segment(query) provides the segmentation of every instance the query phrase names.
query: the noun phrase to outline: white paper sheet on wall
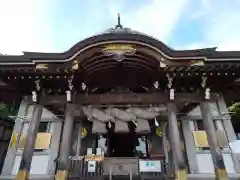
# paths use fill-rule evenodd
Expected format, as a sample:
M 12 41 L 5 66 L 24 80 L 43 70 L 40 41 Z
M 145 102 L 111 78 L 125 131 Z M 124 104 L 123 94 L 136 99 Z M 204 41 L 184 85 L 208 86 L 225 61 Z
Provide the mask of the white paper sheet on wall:
M 95 172 L 96 166 L 96 161 L 88 161 L 88 172 Z
M 161 161 L 155 160 L 139 160 L 139 166 L 140 172 L 161 172 Z
M 87 155 L 92 155 L 92 148 L 87 148 Z
M 240 140 L 235 140 L 237 141 L 230 142 L 229 145 L 232 151 L 232 153 L 239 154 L 240 154 Z

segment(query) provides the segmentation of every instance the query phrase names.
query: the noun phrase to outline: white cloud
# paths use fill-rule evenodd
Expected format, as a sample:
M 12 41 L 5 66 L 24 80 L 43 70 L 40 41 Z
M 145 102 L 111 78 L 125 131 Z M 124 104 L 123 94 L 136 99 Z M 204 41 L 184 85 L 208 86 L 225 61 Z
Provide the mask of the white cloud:
M 105 3 L 96 0 L 92 0 L 87 3 L 86 12 L 79 13 L 79 16 L 87 17 L 84 22 L 86 27 L 80 28 L 79 37 L 76 37 L 76 42 L 80 36 L 84 37 L 91 36 L 95 30 L 95 32 L 100 32 L 104 29 L 110 28 L 112 23 L 116 24 L 116 16 L 117 12 L 121 12 L 122 23 L 125 27 L 129 27 L 135 30 L 151 35 L 164 41 L 168 38 L 178 21 L 180 16 L 187 4 L 188 0 L 158 0 L 138 1 L 134 4 L 129 5 L 129 0 L 105 0 Z M 47 19 L 52 15 L 48 13 L 52 10 L 45 8 L 54 8 L 53 2 L 58 4 L 58 1 L 50 0 L 23 0 L 19 1 L 15 0 L 9 0 L 7 1 L 0 1 L 0 21 L 1 25 L 0 32 L 0 53 L 14 54 L 19 53 L 22 51 L 56 51 L 58 48 L 52 44 L 55 44 L 52 37 L 53 31 L 58 30 Z M 73 28 L 78 30 L 77 23 L 74 28 L 71 26 L 67 28 L 63 27 L 67 30 L 66 34 L 70 34 L 73 32 Z M 67 24 L 68 19 L 63 19 L 64 23 L 62 24 Z M 84 24 L 79 24 L 79 26 L 84 26 Z M 69 44 L 69 41 L 64 43 Z M 65 8 L 72 8 L 70 6 Z M 62 43 L 67 40 L 65 39 Z
M 227 7 L 217 15 L 216 13 L 215 17 L 212 20 L 212 24 L 209 25 L 209 34 L 205 35 L 209 38 L 210 43 L 214 43 L 218 45 L 218 49 L 225 50 L 240 50 L 240 12 L 238 8 L 233 7 L 229 6 L 230 7 Z M 239 6 L 237 7 L 240 7 L 240 3 Z
M 143 4 L 129 4 L 129 0 L 105 0 L 105 4 L 93 0 L 87 4 L 92 7 L 90 12 L 90 7 L 86 7 L 86 12 L 79 13 L 79 17 L 84 13 L 88 20 L 85 23 L 86 28 L 78 33 L 85 37 L 90 36 L 95 32 L 99 32 L 110 27 L 116 23 L 116 16 L 117 12 L 121 12 L 122 23 L 125 27 L 129 27 L 133 29 L 153 36 L 165 42 L 169 37 L 176 26 L 182 14 L 188 7 L 189 0 L 159 0 L 139 1 Z M 48 52 L 58 50 L 54 45 L 53 38 L 54 28 L 48 19 L 52 15 L 48 13 L 55 7 L 51 3 L 58 1 L 50 0 L 23 0 L 19 1 L 15 0 L 2 0 L 0 3 L 0 53 L 13 54 L 18 54 L 24 51 L 44 51 Z M 240 0 L 201 0 L 201 5 L 194 14 L 189 14 L 189 17 L 202 22 L 203 26 L 204 38 L 199 42 L 194 42 L 185 46 L 187 49 L 216 46 L 221 50 L 240 50 L 240 13 L 239 9 L 240 5 Z M 67 31 L 73 30 L 71 26 Z M 64 21 L 68 21 L 66 18 Z
M 239 9 L 240 5 L 240 1 L 236 0 L 205 0 L 204 4 L 200 7 L 199 6 L 199 11 L 196 12 L 195 17 L 203 21 L 204 27 L 203 25 L 204 39 L 198 43 L 200 47 L 209 46 L 214 46 L 218 47 L 218 50 L 240 50 L 240 13 Z
M 155 37 L 160 39 L 164 41 L 168 38 L 171 33 L 173 29 L 176 25 L 179 19 L 181 14 L 184 10 L 187 4 L 188 0 L 167 0 L 169 1 L 163 0 L 153 0 L 151 1 L 145 1 L 145 4 L 141 6 L 136 9 L 125 10 L 122 16 L 123 20 L 125 26 L 132 28 L 133 30 L 137 30 Z M 112 11 L 111 9 L 112 14 L 116 14 L 117 10 L 117 8 L 112 7 Z
M 210 47 L 211 46 L 206 46 L 205 44 L 197 43 L 191 43 L 193 44 L 182 45 L 178 47 L 175 47 L 175 49 L 180 50 L 187 50 L 198 49 Z
M 20 0 L 22 1 L 14 0 L 2 0 L 0 3 L 0 22 L 1 26 L 0 31 L 0 53 L 7 54 L 18 54 L 24 51 L 31 51 L 52 50 L 51 33 L 50 25 L 44 20 L 43 16 L 45 5 L 49 5 L 50 3 L 49 1 L 45 0 L 38 1 L 34 0 Z

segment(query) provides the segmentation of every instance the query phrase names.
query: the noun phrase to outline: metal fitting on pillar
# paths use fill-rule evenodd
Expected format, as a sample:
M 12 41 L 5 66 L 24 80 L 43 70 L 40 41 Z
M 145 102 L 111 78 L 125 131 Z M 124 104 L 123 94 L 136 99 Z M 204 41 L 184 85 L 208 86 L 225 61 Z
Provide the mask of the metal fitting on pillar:
M 68 87 L 71 92 L 73 89 L 73 84 L 72 84 L 74 76 L 71 76 L 68 80 Z
M 206 88 L 205 91 L 205 100 L 209 100 L 210 98 L 210 88 Z
M 84 92 L 86 89 L 86 85 L 83 81 L 81 84 L 81 87 Z
M 170 89 L 170 100 L 174 100 L 175 98 L 175 90 L 174 89 Z
M 153 85 L 155 89 L 159 89 L 159 82 L 157 81 L 155 81 Z
M 66 98 L 67 102 L 71 102 L 72 100 L 72 94 L 73 86 L 72 82 L 73 80 L 73 76 L 71 76 L 68 80 L 68 86 L 69 90 L 67 91 L 66 92 Z
M 169 91 L 169 98 L 170 100 L 174 100 L 175 98 L 175 90 L 172 88 L 173 84 L 173 77 L 168 74 L 165 76 L 167 76 L 168 82 L 167 87 L 168 85 Z
M 32 100 L 33 102 L 37 102 L 37 95 L 36 91 L 32 91 Z
M 205 88 L 207 83 L 207 77 L 206 76 L 202 76 L 202 80 L 201 84 L 202 88 Z
M 71 95 L 71 91 L 66 91 L 66 96 L 67 102 L 71 102 L 72 100 Z
M 204 95 L 204 99 L 207 100 L 211 99 L 210 98 L 210 88 L 206 88 L 207 84 L 207 77 L 206 76 L 202 76 L 202 80 L 201 85 L 203 89 L 205 89 Z
M 38 93 L 40 90 L 41 89 L 40 84 L 40 80 L 38 79 L 39 80 L 35 80 L 35 82 L 34 82 L 36 87 L 35 88 L 34 92 L 33 90 L 32 93 L 32 101 L 35 103 L 39 102 L 38 101 Z

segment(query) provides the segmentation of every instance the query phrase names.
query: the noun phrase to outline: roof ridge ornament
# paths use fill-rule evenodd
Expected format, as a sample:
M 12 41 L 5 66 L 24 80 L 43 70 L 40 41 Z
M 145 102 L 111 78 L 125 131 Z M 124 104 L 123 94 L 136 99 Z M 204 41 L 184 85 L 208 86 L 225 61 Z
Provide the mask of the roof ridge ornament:
M 115 27 L 115 29 L 123 29 L 123 26 L 121 24 L 121 18 L 120 13 L 117 13 L 117 21 L 118 19 L 117 24 Z

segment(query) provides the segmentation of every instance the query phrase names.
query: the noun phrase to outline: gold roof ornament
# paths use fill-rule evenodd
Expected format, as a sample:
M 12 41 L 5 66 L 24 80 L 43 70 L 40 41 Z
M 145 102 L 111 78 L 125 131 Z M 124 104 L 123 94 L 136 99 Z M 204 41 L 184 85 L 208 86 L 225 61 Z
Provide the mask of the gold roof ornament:
M 120 13 L 117 13 L 117 24 L 115 28 L 118 29 L 123 29 L 123 26 L 121 24 L 121 20 Z

